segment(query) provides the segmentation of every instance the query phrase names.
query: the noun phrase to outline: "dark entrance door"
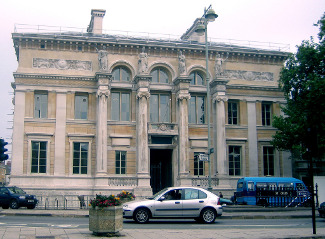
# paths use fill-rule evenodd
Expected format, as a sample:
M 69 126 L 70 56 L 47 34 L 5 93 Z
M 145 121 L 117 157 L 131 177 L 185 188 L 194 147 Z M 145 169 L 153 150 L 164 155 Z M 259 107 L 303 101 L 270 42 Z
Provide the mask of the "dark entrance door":
M 172 150 L 170 149 L 151 149 L 150 152 L 150 174 L 151 178 L 150 181 L 153 192 L 154 193 L 155 193 L 166 187 L 172 186 Z

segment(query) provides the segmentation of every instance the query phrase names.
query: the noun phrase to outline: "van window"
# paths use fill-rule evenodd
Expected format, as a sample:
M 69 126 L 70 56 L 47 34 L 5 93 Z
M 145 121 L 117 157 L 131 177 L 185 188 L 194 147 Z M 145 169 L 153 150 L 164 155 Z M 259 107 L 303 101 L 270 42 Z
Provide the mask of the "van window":
M 243 182 L 239 182 L 237 185 L 237 187 L 238 189 L 243 188 Z
M 247 185 L 247 191 L 254 191 L 254 183 L 253 182 L 249 182 Z
M 267 188 L 267 183 L 259 182 L 260 183 L 256 183 L 256 187 L 259 188 Z
M 281 188 L 293 188 L 293 183 L 278 183 L 278 187 Z

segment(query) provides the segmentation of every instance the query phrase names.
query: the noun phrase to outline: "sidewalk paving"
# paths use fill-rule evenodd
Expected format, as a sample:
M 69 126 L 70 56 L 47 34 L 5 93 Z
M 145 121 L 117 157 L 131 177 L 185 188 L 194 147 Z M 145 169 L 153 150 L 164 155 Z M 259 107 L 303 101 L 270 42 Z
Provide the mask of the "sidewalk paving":
M 301 238 L 325 238 L 325 228 L 317 228 L 317 235 L 312 235 L 312 228 L 300 228 L 294 229 L 290 228 L 276 229 L 265 228 L 257 229 L 238 229 L 234 228 L 224 229 L 193 229 L 189 227 L 188 229 L 180 230 L 146 229 L 123 229 L 118 238 L 126 239 L 171 239 L 175 238 L 180 239 L 191 239 L 202 238 L 206 239 L 215 238 L 234 238 L 238 239 L 245 238 L 257 239 L 262 238 L 296 239 Z M 27 227 L 22 225 L 13 227 L 0 227 L 0 239 L 79 239 L 92 238 L 117 238 L 116 236 L 111 237 L 97 236 L 93 235 L 87 228 L 54 228 Z M 295 209 L 289 208 L 285 209 L 263 208 L 257 207 L 253 208 L 245 207 L 237 207 L 224 207 L 223 217 L 216 220 L 233 219 L 259 219 L 298 218 L 311 218 L 311 210 L 307 208 L 299 208 Z M 7 210 L 0 210 L 0 219 L 2 215 L 48 216 L 79 217 L 88 217 L 88 209 L 72 210 L 46 210 L 36 209 L 32 210 L 24 209 L 15 210 L 9 209 Z

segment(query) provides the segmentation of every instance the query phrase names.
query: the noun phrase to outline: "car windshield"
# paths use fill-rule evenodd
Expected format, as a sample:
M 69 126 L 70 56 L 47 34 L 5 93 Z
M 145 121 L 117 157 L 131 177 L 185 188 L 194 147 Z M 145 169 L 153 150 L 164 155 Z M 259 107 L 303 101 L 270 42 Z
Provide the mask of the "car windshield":
M 158 198 L 158 196 L 159 198 L 161 194 L 165 193 L 168 189 L 169 188 L 165 188 L 163 189 L 152 196 L 147 198 L 147 199 L 152 200 L 154 200 Z
M 8 189 L 11 193 L 16 194 L 26 194 L 21 188 L 13 187 L 9 187 Z

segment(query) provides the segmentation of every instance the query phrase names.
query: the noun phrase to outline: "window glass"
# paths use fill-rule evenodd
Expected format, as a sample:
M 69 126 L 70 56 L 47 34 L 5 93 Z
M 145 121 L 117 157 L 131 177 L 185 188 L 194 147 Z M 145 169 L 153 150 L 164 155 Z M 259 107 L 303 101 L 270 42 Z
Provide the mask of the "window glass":
M 113 92 L 115 93 L 112 93 L 111 98 L 111 116 L 112 120 L 114 120 L 118 121 L 120 118 L 120 95 L 121 94 Z
M 88 95 L 80 95 L 76 94 L 75 97 L 75 119 L 82 119 L 86 120 L 88 116 Z
M 263 146 L 263 157 L 264 175 L 266 176 L 271 175 L 269 176 L 274 176 L 274 148 L 269 146 L 265 146 L 264 148 Z
M 129 93 L 125 93 L 113 92 L 111 98 L 111 118 L 112 120 L 121 121 L 130 121 L 130 95 Z
M 236 102 L 228 102 L 228 124 L 237 125 L 238 123 L 238 103 Z
M 205 97 L 203 96 L 191 96 L 191 98 L 189 101 L 189 123 L 200 124 L 205 124 Z
M 157 83 L 168 83 L 169 81 L 168 73 L 162 68 L 158 68 L 154 69 L 151 73 L 152 78 L 152 82 Z
M 151 94 L 150 99 L 150 122 L 162 122 L 169 123 L 170 121 L 170 108 L 171 106 L 170 101 L 170 97 L 169 95 L 161 94 Z
M 34 117 L 37 118 L 47 118 L 48 104 L 48 96 L 47 92 L 43 92 L 41 93 L 35 92 L 34 97 L 34 106 L 35 104 L 34 111 Z
M 115 154 L 115 166 L 116 174 L 126 174 L 126 151 L 116 151 Z
M 74 142 L 73 145 L 73 174 L 87 174 L 88 160 L 88 151 L 89 143 L 87 142 Z
M 190 84 L 193 85 L 205 85 L 205 80 L 201 73 L 197 71 L 193 71 L 195 72 L 192 72 L 189 76 L 191 80 Z
M 229 146 L 229 175 L 234 176 L 242 175 L 241 174 L 241 147 L 239 146 Z
M 262 125 L 265 126 L 270 126 L 271 124 L 271 103 L 262 103 Z
M 247 185 L 247 190 L 250 191 L 254 191 L 254 183 L 253 182 L 249 182 Z
M 31 173 L 46 173 L 47 154 L 47 148 L 46 150 L 47 142 L 33 141 L 31 142 L 32 146 L 32 150 L 31 167 Z
M 204 161 L 200 161 L 198 156 L 200 155 L 198 154 L 203 154 L 203 152 L 195 152 L 194 155 L 194 175 L 196 176 L 200 176 L 205 175 L 204 168 L 205 161 L 204 163 Z
M 185 194 L 184 198 L 185 200 L 198 199 L 203 199 L 207 198 L 207 197 L 206 193 L 202 192 L 201 190 L 195 189 L 184 189 Z
M 131 76 L 130 72 L 126 67 L 120 66 L 115 68 L 114 69 L 112 72 L 112 76 L 114 81 L 130 81 Z

